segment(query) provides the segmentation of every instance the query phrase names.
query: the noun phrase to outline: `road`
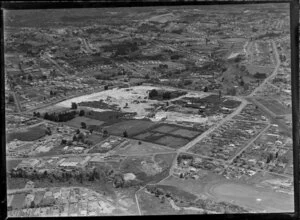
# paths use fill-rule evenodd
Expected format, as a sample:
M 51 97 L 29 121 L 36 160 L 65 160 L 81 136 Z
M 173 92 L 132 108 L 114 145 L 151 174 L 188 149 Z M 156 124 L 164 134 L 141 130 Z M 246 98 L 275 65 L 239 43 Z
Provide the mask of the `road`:
M 20 113 L 22 112 L 22 110 L 20 102 L 17 96 L 16 92 L 12 91 L 12 96 L 13 94 L 14 101 L 16 108 L 17 112 Z
M 279 56 L 276 45 L 274 41 L 270 41 L 272 42 L 273 51 L 275 52 L 276 64 L 275 68 L 271 75 L 270 75 L 266 78 L 265 79 L 257 88 L 255 88 L 249 96 L 253 96 L 258 92 L 262 90 L 266 84 L 268 82 L 277 75 L 278 71 L 279 68 L 281 63 L 279 57 Z
M 69 74 L 65 72 L 62 68 L 63 67 L 59 67 L 61 66 L 46 53 L 44 55 L 45 60 L 46 59 L 54 65 L 59 72 L 63 75 L 67 75 Z
M 260 132 L 258 133 L 256 137 L 251 140 L 246 146 L 236 153 L 236 155 L 234 155 L 229 161 L 228 159 L 228 163 L 232 163 L 233 160 L 243 152 L 257 140 L 261 135 L 263 133 L 269 129 L 271 125 L 270 124 Z

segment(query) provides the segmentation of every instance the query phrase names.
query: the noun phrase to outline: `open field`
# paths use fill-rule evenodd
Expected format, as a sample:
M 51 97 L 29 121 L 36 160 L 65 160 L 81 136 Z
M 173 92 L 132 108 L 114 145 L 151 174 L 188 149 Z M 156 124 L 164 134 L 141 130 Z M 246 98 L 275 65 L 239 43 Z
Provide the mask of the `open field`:
M 173 209 L 169 202 L 167 202 L 161 203 L 161 199 L 158 198 L 150 194 L 144 189 L 138 193 L 138 197 L 141 211 L 143 215 L 173 215 L 184 214 L 184 212 Z
M 175 125 L 171 124 L 159 124 L 154 127 L 155 128 L 150 128 L 145 131 L 146 132 L 141 132 L 134 136 L 133 137 L 133 138 L 158 144 L 177 149 L 178 148 L 183 146 L 189 142 L 191 140 L 202 133 L 202 131 L 198 130 Z
M 62 123 L 68 126 L 79 128 L 81 128 L 81 123 L 84 122 L 86 124 L 87 128 L 91 125 L 94 126 L 101 126 L 104 122 L 97 120 L 86 117 L 75 117 L 75 118 L 71 120 L 64 123 Z
M 23 203 L 26 196 L 26 194 L 25 193 L 22 193 L 14 195 L 13 199 L 11 204 L 12 204 L 13 209 L 21 209 L 23 207 Z
M 20 178 L 15 178 L 7 177 L 7 189 L 10 190 L 17 189 L 21 189 L 25 187 L 27 182 L 28 181 L 29 181 L 28 179 Z
M 127 156 L 134 155 L 139 155 L 152 154 L 161 153 L 170 152 L 174 151 L 174 149 L 148 142 L 135 140 L 130 140 L 128 144 L 122 148 L 122 147 L 117 149 L 116 152 L 117 155 L 129 155 Z M 140 142 L 141 144 L 138 143 Z
M 172 176 L 169 177 L 160 183 L 162 185 L 174 186 L 180 189 L 188 192 L 194 195 L 199 198 L 203 197 L 205 194 L 205 186 L 210 184 L 211 182 L 218 181 L 224 181 L 224 178 L 220 176 L 213 174 L 209 171 L 203 170 L 203 176 L 199 179 L 198 180 L 192 179 L 184 179 Z
M 126 115 L 126 113 L 124 113 L 116 111 L 88 111 L 85 115 L 85 117 L 92 119 L 97 120 L 100 122 L 106 122 L 104 123 L 108 125 L 110 124 L 118 122 L 120 119 L 122 117 Z
M 290 110 L 283 105 L 278 101 L 275 99 L 267 99 L 257 98 L 258 101 L 268 109 L 276 115 L 281 115 L 290 114 L 291 112 L 291 110 Z
M 150 132 L 146 132 L 135 136 L 133 138 L 137 139 L 154 143 L 166 146 L 172 148 L 176 149 L 181 147 L 185 145 L 185 144 L 189 142 L 189 139 L 183 138 L 179 136 L 166 135 L 166 134 Z
M 45 125 L 39 125 L 37 126 L 31 127 L 22 131 L 20 131 L 9 133 L 7 135 L 7 140 L 5 141 L 9 142 L 15 139 L 22 141 L 34 141 L 39 139 L 45 136 L 46 135 L 45 130 L 46 132 L 46 128 Z
M 229 201 L 233 200 L 237 204 L 243 205 L 250 208 L 255 212 L 263 212 L 261 211 L 270 212 L 294 212 L 293 205 L 293 196 L 284 193 L 280 193 L 265 189 L 261 188 L 255 188 L 251 186 L 244 185 L 235 183 L 217 183 L 211 185 L 207 190 L 209 195 L 222 200 Z M 284 203 L 281 201 L 285 201 Z
M 6 167 L 7 170 L 11 170 L 11 169 L 16 167 L 22 160 L 18 159 L 14 159 L 12 160 L 7 160 Z
M 183 190 L 177 187 L 168 185 L 163 185 L 159 184 L 155 186 L 169 192 L 179 198 L 183 200 L 190 201 L 191 201 L 191 202 L 196 200 L 197 198 L 198 197 L 193 194 L 189 192 Z
M 188 143 L 189 141 L 190 140 L 178 137 L 170 136 L 166 135 L 154 141 L 156 143 L 164 145 L 169 147 L 174 148 L 176 149 L 181 147 Z
M 293 211 L 293 196 L 286 193 L 275 192 L 275 191 L 269 188 L 263 187 L 257 187 L 251 184 L 243 184 L 236 182 L 230 181 L 220 176 L 208 174 L 202 179 L 196 180 L 188 179 L 190 180 L 181 179 L 174 177 L 170 177 L 159 184 L 175 186 L 186 191 L 198 196 L 199 198 L 203 198 L 207 197 L 212 199 L 216 201 L 225 201 L 230 202 L 234 201 L 234 204 L 240 205 L 244 207 L 248 207 L 252 212 L 260 212 L 264 211 L 269 212 L 289 212 Z M 286 201 L 283 205 L 282 201 Z
M 119 136 L 123 136 L 123 132 L 126 131 L 128 135 L 128 136 L 132 136 L 136 134 L 142 132 L 140 131 L 146 130 L 150 128 L 155 125 L 153 122 L 146 120 L 123 120 L 125 121 L 118 122 L 109 126 L 103 128 L 107 130 L 109 134 L 111 134 Z

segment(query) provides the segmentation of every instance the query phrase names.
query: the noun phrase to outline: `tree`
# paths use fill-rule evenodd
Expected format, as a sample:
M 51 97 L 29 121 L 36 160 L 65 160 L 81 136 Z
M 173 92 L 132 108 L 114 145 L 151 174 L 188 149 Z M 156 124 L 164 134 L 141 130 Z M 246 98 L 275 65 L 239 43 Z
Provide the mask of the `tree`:
M 240 86 L 244 86 L 245 82 L 244 83 L 243 79 L 241 79 L 240 84 Z
M 149 74 L 146 74 L 145 77 L 145 79 L 150 79 L 150 78 Z
M 49 120 L 49 115 L 47 111 L 44 115 L 44 119 Z
M 12 94 L 9 94 L 8 101 L 10 103 L 14 103 L 14 98 Z
M 170 99 L 171 97 L 171 93 L 169 91 L 165 91 L 167 92 L 164 92 L 162 96 L 164 100 L 165 99 Z
M 104 88 L 104 90 L 108 90 L 108 85 L 105 85 Z
M 118 175 L 115 175 L 113 183 L 114 187 L 117 188 L 122 187 L 124 184 L 124 180 L 121 174 L 116 174 Z
M 27 79 L 30 81 L 34 80 L 33 79 L 32 75 L 30 74 L 29 74 Z
M 149 93 L 149 99 L 151 99 L 159 95 L 158 94 L 158 93 L 156 89 L 152 89 Z
M 85 122 L 81 122 L 81 127 L 82 129 L 86 129 L 87 127 L 86 123 Z
M 123 132 L 123 136 L 125 137 L 128 137 L 128 134 L 126 130 Z
M 71 107 L 71 109 L 77 109 L 77 104 L 74 102 L 72 102 Z
M 205 86 L 203 91 L 206 92 L 208 92 L 208 88 L 209 87 Z
M 79 115 L 80 116 L 84 116 L 85 114 L 84 110 L 80 110 Z
M 108 132 L 109 131 L 105 130 L 103 132 L 103 137 L 107 137 L 108 136 Z
M 185 80 L 184 83 L 185 86 L 192 84 L 194 82 L 191 80 Z
M 47 127 L 46 132 L 47 135 L 51 135 L 52 133 L 51 129 L 49 128 L 51 127 Z
M 267 159 L 266 163 L 270 163 L 273 159 L 273 155 L 274 154 L 270 153 L 267 158 Z

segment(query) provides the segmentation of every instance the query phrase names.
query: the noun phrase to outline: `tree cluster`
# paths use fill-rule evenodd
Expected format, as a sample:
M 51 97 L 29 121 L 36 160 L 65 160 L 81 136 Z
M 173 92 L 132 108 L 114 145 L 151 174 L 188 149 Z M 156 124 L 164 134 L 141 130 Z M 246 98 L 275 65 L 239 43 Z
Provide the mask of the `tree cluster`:
M 65 122 L 70 120 L 74 118 L 75 118 L 76 114 L 76 111 L 67 111 L 69 112 L 57 113 L 50 113 L 50 115 L 47 111 L 44 115 L 44 119 L 56 122 Z
M 77 109 L 78 105 L 77 107 L 77 103 L 73 102 L 71 104 L 71 109 Z

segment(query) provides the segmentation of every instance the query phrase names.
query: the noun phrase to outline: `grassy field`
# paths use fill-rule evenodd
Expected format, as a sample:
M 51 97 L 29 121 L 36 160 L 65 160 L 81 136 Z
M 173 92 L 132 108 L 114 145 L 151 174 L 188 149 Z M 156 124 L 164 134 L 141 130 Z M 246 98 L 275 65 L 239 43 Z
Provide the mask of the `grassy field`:
M 291 110 L 287 109 L 286 107 L 276 100 L 274 99 L 257 99 L 258 101 L 272 112 L 276 115 L 280 115 L 289 114 L 291 113 Z
M 152 130 L 153 131 L 159 132 L 162 133 L 169 133 L 177 129 L 176 128 L 175 126 L 167 125 L 164 125 L 160 126 Z
M 81 128 L 81 124 L 82 122 L 86 123 L 87 127 L 89 127 L 90 125 L 99 126 L 100 126 L 105 122 L 94 119 L 82 116 L 83 117 L 76 117 L 73 119 L 69 121 L 64 123 L 65 125 L 78 128 Z
M 138 135 L 134 136 L 134 138 L 145 141 L 150 142 L 157 144 L 162 145 L 175 149 L 177 149 L 183 146 L 187 143 L 189 142 L 189 140 L 185 138 L 182 138 L 177 136 L 165 135 L 163 133 L 159 133 L 147 132 L 146 133 L 142 133 Z
M 31 127 L 24 131 L 15 132 L 9 133 L 8 132 L 6 141 L 9 142 L 15 139 L 23 141 L 34 141 L 39 139 L 45 136 L 46 132 L 45 134 L 46 129 L 45 125 L 40 125 L 32 127 Z
M 122 117 L 127 114 L 125 113 L 124 113 L 116 111 L 106 111 L 100 112 L 94 111 L 90 111 L 86 113 L 85 116 L 86 117 L 100 121 L 105 122 L 105 125 L 110 125 L 114 123 L 119 122 L 121 117 Z
M 163 124 L 158 124 L 157 126 L 151 127 L 143 132 L 144 131 L 140 131 L 137 135 L 133 136 L 133 138 L 157 144 L 166 146 L 171 148 L 176 149 L 183 146 L 189 142 L 191 140 L 200 134 L 201 134 L 201 131 L 195 129 L 191 129 L 180 126 L 175 125 Z
M 246 185 L 247 184 L 227 183 L 222 183 L 220 184 L 212 184 L 208 190 L 209 194 L 222 200 L 229 202 L 233 200 L 235 204 L 238 204 L 242 206 L 248 207 L 255 212 L 260 212 L 264 211 L 269 212 L 290 212 L 294 211 L 293 208 L 293 196 L 283 193 L 279 193 L 269 190 L 262 188 L 258 188 Z
M 11 170 L 11 169 L 16 167 L 22 160 L 18 159 L 14 160 L 7 160 L 6 164 L 6 168 L 7 170 Z
M 171 152 L 175 150 L 171 148 L 165 148 L 167 147 L 163 146 L 148 142 L 135 140 L 130 140 L 130 143 L 126 146 L 123 148 L 118 149 L 116 152 L 116 154 L 127 155 L 141 155 L 158 153 Z M 138 143 L 140 142 L 141 144 Z
M 192 194 L 200 198 L 201 196 L 205 194 L 206 186 L 216 181 L 220 181 L 224 180 L 224 178 L 208 172 L 207 171 L 203 171 L 203 178 L 197 179 L 199 180 L 189 179 L 183 179 L 172 176 L 171 176 L 160 183 L 160 185 L 164 185 L 173 186 L 187 192 Z
M 155 125 L 155 123 L 147 120 L 125 120 L 120 122 L 119 122 L 106 127 L 104 128 L 109 132 L 107 133 L 119 136 L 123 136 L 123 132 L 126 130 L 128 134 L 128 136 L 132 136 L 142 131 L 146 130 Z
M 12 204 L 12 208 L 15 209 L 21 209 L 23 207 L 23 203 L 25 199 L 26 195 L 25 193 L 22 193 L 14 195 L 14 197 L 11 204 Z
M 90 135 L 86 138 L 86 140 L 91 141 L 93 145 L 98 143 L 102 141 L 103 140 L 105 139 L 101 136 L 97 134 L 94 133 Z
M 178 129 L 176 130 L 171 132 L 171 134 L 181 136 L 187 138 L 193 138 L 200 134 L 199 132 L 186 129 Z
M 178 137 L 170 136 L 166 136 L 162 137 L 154 141 L 155 143 L 160 144 L 173 148 L 177 149 L 183 146 L 189 142 L 189 140 L 187 139 L 182 138 Z
M 139 202 L 141 211 L 143 215 L 168 215 L 183 214 L 182 210 L 181 212 L 174 209 L 172 207 L 169 202 L 165 201 L 163 204 L 161 201 L 162 200 L 158 198 L 153 195 L 150 194 L 145 192 L 145 189 L 138 193 Z
M 182 200 L 191 201 L 195 201 L 197 198 L 198 197 L 193 194 L 183 190 L 177 187 L 169 185 L 156 185 L 157 188 L 161 188 L 162 189 L 166 192 L 168 191 L 169 192 L 173 195 L 181 199 Z
M 29 180 L 28 179 L 20 178 L 13 178 L 7 177 L 7 188 L 8 190 L 15 189 L 20 189 L 24 188 L 26 184 Z

